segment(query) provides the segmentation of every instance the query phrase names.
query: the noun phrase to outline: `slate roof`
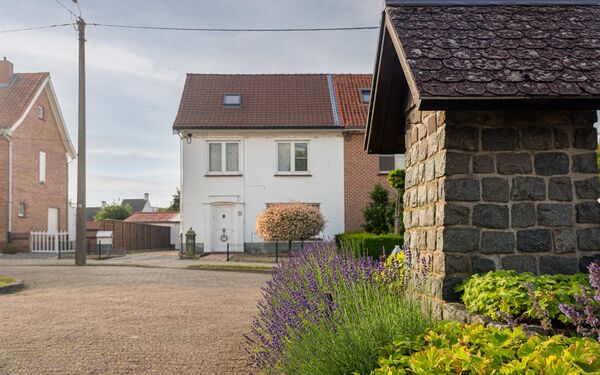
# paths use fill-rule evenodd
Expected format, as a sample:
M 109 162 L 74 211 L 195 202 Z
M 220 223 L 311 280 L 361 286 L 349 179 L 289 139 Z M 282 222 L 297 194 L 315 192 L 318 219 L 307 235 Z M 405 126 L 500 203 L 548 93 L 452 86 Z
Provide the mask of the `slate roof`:
M 137 212 L 130 216 L 124 221 L 131 222 L 142 222 L 161 223 L 175 223 L 180 221 L 179 212 L 159 212 L 151 213 Z
M 548 97 L 585 97 L 600 96 L 600 6 L 387 6 L 386 13 L 393 25 L 420 97 Z
M 369 106 L 362 104 L 360 88 L 370 88 L 371 75 L 346 74 L 342 75 L 314 74 L 269 74 L 247 75 L 188 74 L 178 112 L 173 126 L 174 130 L 183 129 L 238 129 L 242 128 L 265 129 L 302 129 L 337 128 L 347 126 L 365 126 Z M 242 95 L 241 107 L 223 106 L 223 94 L 238 94 Z
M 121 203 L 121 205 L 130 205 L 134 212 L 142 211 L 143 210 L 145 206 L 147 201 L 144 199 L 123 199 Z
M 20 118 L 27 108 L 40 88 L 41 85 L 50 73 L 16 73 L 14 81 L 7 86 L 0 85 L 0 128 L 12 126 Z
M 340 125 L 343 127 L 357 127 L 364 128 L 366 124 L 368 112 L 368 104 L 363 103 L 361 93 L 361 89 L 371 89 L 372 78 L 372 74 L 337 74 L 333 76 L 333 83 L 336 96 Z

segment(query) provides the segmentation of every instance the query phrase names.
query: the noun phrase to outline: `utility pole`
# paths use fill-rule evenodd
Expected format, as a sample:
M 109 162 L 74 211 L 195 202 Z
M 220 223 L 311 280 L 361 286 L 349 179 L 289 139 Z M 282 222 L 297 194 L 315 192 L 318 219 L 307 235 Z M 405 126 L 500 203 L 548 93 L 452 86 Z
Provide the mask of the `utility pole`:
M 85 30 L 86 22 L 80 17 L 77 18 L 77 24 L 79 39 L 79 85 L 78 108 L 78 141 L 77 184 L 77 199 L 76 222 L 76 241 L 75 264 L 81 266 L 86 265 L 86 107 L 85 84 Z

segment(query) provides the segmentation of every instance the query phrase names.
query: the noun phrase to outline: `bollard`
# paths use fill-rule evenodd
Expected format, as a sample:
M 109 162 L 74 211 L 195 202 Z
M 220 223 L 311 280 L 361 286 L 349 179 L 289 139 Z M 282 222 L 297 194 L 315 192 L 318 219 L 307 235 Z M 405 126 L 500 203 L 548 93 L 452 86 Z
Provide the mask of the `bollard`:
M 278 246 L 278 241 L 276 241 L 276 263 L 278 263 L 278 253 L 279 255 Z
M 226 261 L 229 261 L 230 248 L 230 244 L 228 242 L 226 246 L 227 256 Z

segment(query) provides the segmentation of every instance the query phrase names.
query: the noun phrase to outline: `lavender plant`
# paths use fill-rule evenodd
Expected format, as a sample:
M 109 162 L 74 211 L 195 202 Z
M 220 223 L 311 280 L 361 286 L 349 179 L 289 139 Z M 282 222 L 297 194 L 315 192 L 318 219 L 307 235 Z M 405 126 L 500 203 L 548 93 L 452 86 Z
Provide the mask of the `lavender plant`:
M 588 267 L 589 275 L 589 280 L 592 290 L 582 286 L 582 292 L 575 295 L 575 304 L 560 304 L 559 307 L 561 311 L 576 327 L 578 333 L 586 337 L 594 338 L 600 342 L 600 264 L 594 262 Z

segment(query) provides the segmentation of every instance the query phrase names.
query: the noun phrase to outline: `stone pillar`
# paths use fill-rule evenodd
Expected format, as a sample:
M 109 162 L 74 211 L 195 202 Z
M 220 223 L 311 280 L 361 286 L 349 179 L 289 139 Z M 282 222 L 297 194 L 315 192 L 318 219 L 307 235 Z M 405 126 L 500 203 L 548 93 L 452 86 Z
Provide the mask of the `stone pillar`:
M 404 222 L 406 227 L 405 242 L 409 247 L 433 258 L 433 284 L 428 293 L 436 300 L 455 300 L 454 286 L 469 275 L 500 269 L 512 269 L 520 272 L 547 273 L 572 273 L 585 270 L 591 260 L 600 258 L 600 187 L 596 154 L 598 143 L 595 127 L 596 113 L 592 111 L 504 112 L 476 111 L 413 112 L 409 115 L 406 127 L 406 181 Z

